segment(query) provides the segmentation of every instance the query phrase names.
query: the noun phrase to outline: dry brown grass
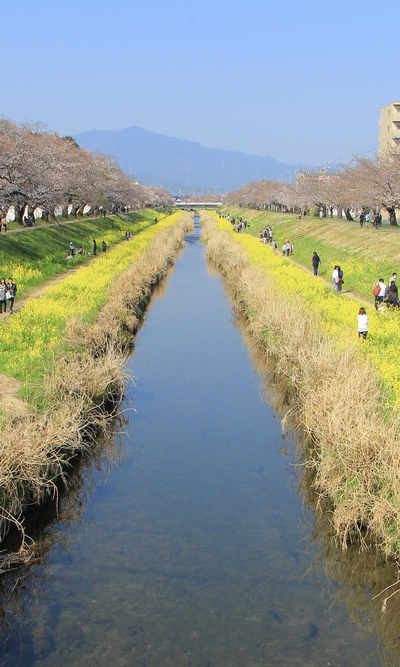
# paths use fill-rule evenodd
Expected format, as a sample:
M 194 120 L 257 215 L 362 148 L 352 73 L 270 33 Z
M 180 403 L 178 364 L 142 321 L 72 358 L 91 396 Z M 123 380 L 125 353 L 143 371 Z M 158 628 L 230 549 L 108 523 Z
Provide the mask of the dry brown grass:
M 0 394 L 2 397 L 2 411 L 3 415 L 2 422 L 5 423 L 16 417 L 21 417 L 27 414 L 29 410 L 27 403 L 20 399 L 19 395 L 21 388 L 21 383 L 17 380 L 4 375 L 5 374 L 0 374 Z
M 385 399 L 373 370 L 360 361 L 356 345 L 349 341 L 344 344 L 323 336 L 316 317 L 310 315 L 299 299 L 281 299 L 272 279 L 263 269 L 249 265 L 244 250 L 236 244 L 229 233 L 217 233 L 205 215 L 203 221 L 209 259 L 222 270 L 235 297 L 246 317 L 253 334 L 276 360 L 276 372 L 286 377 L 291 393 L 291 403 L 288 414 L 292 415 L 308 436 L 309 450 L 303 462 L 313 470 L 313 482 L 321 500 L 329 498 L 332 505 L 331 521 L 337 536 L 344 548 L 350 540 L 357 539 L 363 547 L 371 539 L 388 554 L 400 559 L 400 457 L 399 438 L 400 428 L 398 416 L 385 410 Z
M 69 351 L 55 354 L 53 363 L 46 373 L 43 386 L 36 388 L 38 404 L 46 404 L 45 413 L 33 412 L 17 398 L 19 386 L 9 378 L 0 377 L 0 386 L 8 397 L 12 397 L 3 418 L 0 447 L 0 541 L 13 523 L 20 531 L 21 541 L 18 553 L 0 555 L 0 572 L 16 562 L 27 562 L 34 552 L 24 531 L 23 514 L 27 505 L 41 503 L 46 497 L 56 497 L 59 483 L 68 484 L 68 466 L 75 456 L 93 446 L 95 439 L 105 432 L 118 412 L 118 405 L 123 395 L 126 377 L 122 369 L 130 346 L 151 295 L 152 287 L 165 276 L 183 242 L 184 234 L 193 222 L 188 213 L 172 228 L 160 232 L 138 261 L 134 263 L 110 290 L 110 298 L 94 323 L 90 325 L 72 317 L 67 326 L 66 335 Z

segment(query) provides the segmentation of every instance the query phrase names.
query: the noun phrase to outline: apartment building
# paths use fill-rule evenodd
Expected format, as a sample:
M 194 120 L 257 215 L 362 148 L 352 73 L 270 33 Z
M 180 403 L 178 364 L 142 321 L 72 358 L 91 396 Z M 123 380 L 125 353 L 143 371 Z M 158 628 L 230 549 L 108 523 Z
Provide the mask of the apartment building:
M 380 109 L 379 130 L 379 152 L 380 154 L 388 150 L 392 150 L 400 147 L 400 100 L 389 104 Z

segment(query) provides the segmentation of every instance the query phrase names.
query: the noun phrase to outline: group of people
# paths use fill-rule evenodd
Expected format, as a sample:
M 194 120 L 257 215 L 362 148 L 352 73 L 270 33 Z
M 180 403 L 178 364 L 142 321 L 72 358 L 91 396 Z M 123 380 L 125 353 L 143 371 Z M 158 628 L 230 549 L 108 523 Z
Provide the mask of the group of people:
M 342 287 L 344 283 L 344 275 L 343 271 L 339 265 L 335 265 L 332 274 L 332 280 L 336 293 L 340 293 L 342 291 Z M 313 269 L 314 276 L 318 276 L 319 267 L 322 263 L 318 254 L 315 250 L 311 258 L 311 262 Z
M 332 275 L 332 282 L 333 282 L 336 293 L 340 293 L 342 291 L 342 287 L 344 283 L 344 276 L 343 271 L 339 265 L 335 265 Z
M 378 312 L 386 307 L 383 304 L 390 307 L 400 307 L 400 301 L 398 295 L 398 289 L 396 283 L 397 273 L 393 272 L 388 282 L 389 284 L 389 288 L 386 284 L 383 278 L 379 278 L 379 279 L 373 290 L 373 294 L 375 298 L 375 308 Z M 358 315 L 358 337 L 366 340 L 368 332 L 368 316 L 364 307 L 360 307 Z
M 79 246 L 75 252 L 75 245 L 71 240 L 69 247 L 68 255 L 64 258 L 67 260 L 72 260 L 78 255 L 82 255 L 86 254 L 84 249 L 82 245 Z M 93 256 L 97 256 L 97 243 L 95 239 L 92 240 L 93 248 Z M 107 247 L 106 243 L 103 239 L 102 244 L 102 251 L 106 253 Z M 130 238 L 130 232 L 128 237 L 127 235 L 126 237 L 128 241 Z M 90 256 L 90 252 L 88 252 L 87 255 Z
M 293 254 L 294 254 L 294 244 L 289 241 L 287 241 L 283 243 L 282 250 L 282 255 L 290 256 L 288 255 Z
M 273 229 L 268 225 L 265 229 L 265 230 L 260 232 L 260 242 L 264 243 L 265 244 L 271 244 L 272 250 L 276 251 L 278 246 L 275 240 L 273 240 Z M 283 254 L 288 254 L 290 253 L 283 252 Z M 294 245 L 293 247 L 293 252 L 294 250 Z
M 249 224 L 249 223 L 241 218 L 236 223 L 234 217 L 231 222 L 233 226 L 234 231 L 236 231 L 239 233 L 245 230 Z
M 4 312 L 5 314 L 7 311 L 7 303 L 9 306 L 9 312 L 13 313 L 14 300 L 16 294 L 17 288 L 11 277 L 6 282 L 4 277 L 0 279 L 0 314 Z
M 367 226 L 372 222 L 373 227 L 377 229 L 378 228 L 383 225 L 382 224 L 382 216 L 379 212 L 374 215 L 372 217 L 370 213 L 365 214 L 362 210 L 359 216 L 359 221 L 360 227 L 363 227 L 365 222 L 366 226 Z
M 272 243 L 273 237 L 273 231 L 271 227 L 267 226 L 264 231 L 260 231 L 260 241 L 265 244 L 270 243 Z
M 398 295 L 398 289 L 396 284 L 397 274 L 393 272 L 388 282 L 389 288 L 386 284 L 383 278 L 379 278 L 378 282 L 373 289 L 373 294 L 375 298 L 375 306 L 376 310 L 381 310 L 384 304 L 391 307 L 400 307 L 400 301 Z

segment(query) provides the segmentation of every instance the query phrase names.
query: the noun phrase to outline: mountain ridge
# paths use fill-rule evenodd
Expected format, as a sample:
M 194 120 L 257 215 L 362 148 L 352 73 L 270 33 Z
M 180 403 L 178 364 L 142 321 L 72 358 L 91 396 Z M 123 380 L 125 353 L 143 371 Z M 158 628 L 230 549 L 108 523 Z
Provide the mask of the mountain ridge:
M 181 194 L 207 192 L 224 192 L 236 189 L 248 182 L 264 179 L 269 180 L 278 179 L 288 181 L 294 178 L 294 173 L 303 165 L 287 164 L 269 156 L 264 157 L 236 151 L 216 148 L 208 148 L 199 143 L 157 133 L 135 126 L 131 126 L 120 130 L 92 130 L 72 135 L 79 145 L 90 150 L 111 155 L 119 164 L 124 171 L 135 178 L 144 185 L 158 185 L 175 194 Z

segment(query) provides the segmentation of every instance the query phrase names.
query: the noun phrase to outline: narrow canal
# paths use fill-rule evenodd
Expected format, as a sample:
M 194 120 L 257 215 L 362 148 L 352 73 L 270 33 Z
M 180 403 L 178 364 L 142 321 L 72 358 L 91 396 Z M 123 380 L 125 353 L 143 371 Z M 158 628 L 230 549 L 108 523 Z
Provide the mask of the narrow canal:
M 136 381 L 129 386 L 124 408 L 129 419 L 117 443 L 125 455 L 105 473 L 101 461 L 85 481 L 91 488 L 90 500 L 87 491 L 78 492 L 77 519 L 62 513 L 45 539 L 52 544 L 29 572 L 14 607 L 0 665 L 176 667 L 343 666 L 374 666 L 383 664 L 369 609 L 353 610 L 350 599 L 356 596 L 332 551 L 319 537 L 312 513 L 304 504 L 290 439 L 282 437 L 280 421 L 266 403 L 263 371 L 256 370 L 233 315 L 220 278 L 207 268 L 204 248 L 195 234 L 190 236 L 164 289 L 155 296 L 128 366 Z M 348 568 L 356 570 L 361 557 L 347 556 Z M 328 558 L 334 561 L 327 576 Z

